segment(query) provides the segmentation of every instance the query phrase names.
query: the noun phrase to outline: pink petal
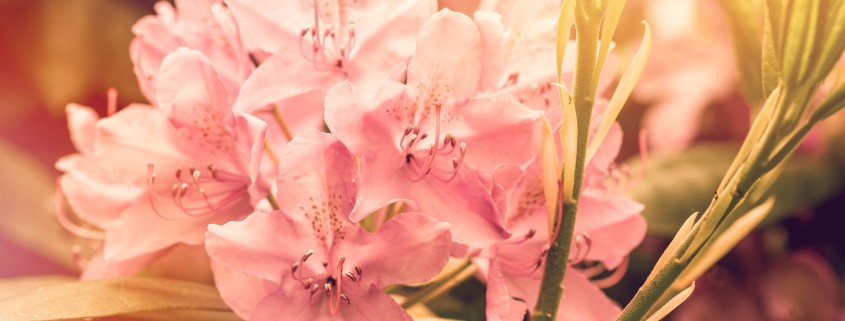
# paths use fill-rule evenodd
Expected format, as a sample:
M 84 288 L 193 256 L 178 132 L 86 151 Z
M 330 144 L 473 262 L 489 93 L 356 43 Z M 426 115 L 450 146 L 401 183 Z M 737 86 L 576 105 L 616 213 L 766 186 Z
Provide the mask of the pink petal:
M 387 78 L 390 71 L 397 63 L 406 63 L 413 53 L 416 45 L 415 36 L 427 19 L 433 15 L 437 9 L 437 2 L 430 0 L 394 0 L 392 1 L 371 1 L 366 3 L 361 13 L 373 19 L 365 19 L 364 15 L 356 24 L 356 48 L 351 63 L 347 66 L 350 80 L 357 86 L 370 90 L 376 88 Z
M 621 127 L 618 123 L 614 123 L 610 129 L 585 170 L 585 176 L 584 187 L 589 188 L 599 185 L 604 178 L 609 172 L 610 167 L 614 163 L 622 145 L 623 133 Z
M 93 154 L 94 143 L 96 132 L 96 123 L 99 119 L 97 113 L 91 108 L 76 104 L 68 104 L 66 110 L 68 121 L 68 127 L 70 132 L 71 140 L 76 150 L 83 154 Z
M 473 16 L 478 28 L 481 39 L 483 50 L 482 66 L 479 86 L 479 90 L 495 92 L 500 88 L 505 64 L 505 42 L 504 38 L 505 30 L 504 26 L 501 21 L 501 15 L 495 13 L 482 11 L 476 11 Z
M 560 321 L 571 321 L 594 320 L 594 321 L 615 320 L 621 311 L 618 305 L 613 302 L 595 285 L 587 278 L 578 271 L 573 269 L 568 269 L 565 276 L 563 285 L 566 290 L 563 296 L 559 309 L 559 314 L 557 319 Z
M 214 273 L 215 285 L 218 289 L 224 302 L 239 316 L 244 319 L 248 319 L 260 302 L 278 290 L 279 284 L 238 271 L 223 264 L 212 261 L 211 267 Z
M 621 311 L 617 304 L 611 301 L 601 290 L 582 274 L 578 271 L 570 268 L 566 273 L 563 284 L 565 290 L 559 307 L 557 321 L 579 321 L 588 320 L 592 321 L 615 320 Z M 508 293 L 513 298 L 520 298 L 527 304 L 516 304 L 521 302 L 517 300 L 511 302 L 512 310 L 515 308 L 520 309 L 526 305 L 530 310 L 536 303 L 540 285 L 540 277 L 541 273 L 537 273 L 533 276 L 520 276 L 510 275 L 504 270 L 504 278 Z M 509 311 L 510 316 L 516 316 L 518 311 Z
M 451 242 L 451 235 L 449 231 L 449 224 L 439 222 L 425 215 L 418 213 L 404 213 L 390 219 L 374 233 L 369 233 L 361 229 L 338 248 L 339 253 L 346 253 L 350 266 L 359 266 L 363 272 L 362 278 L 374 284 L 380 288 L 392 284 L 411 284 L 425 282 L 438 274 L 448 261 Z
M 587 257 L 591 260 L 600 260 L 609 268 L 613 268 L 641 242 L 646 232 L 646 221 L 640 214 L 644 206 L 624 196 L 611 195 L 587 190 L 582 195 L 580 202 L 575 229 L 576 234 L 586 232 L 592 241 Z M 573 248 L 573 253 L 577 251 Z
M 354 159 L 348 149 L 338 140 L 331 135 L 312 129 L 293 139 L 286 148 L 286 157 L 282 158 L 279 164 L 278 190 L 277 198 L 281 211 L 292 217 L 304 216 L 304 220 L 310 221 L 317 236 L 328 249 L 335 241 L 336 237 L 341 237 L 353 226 L 348 217 L 355 205 L 355 197 L 357 190 Z
M 229 93 L 219 75 L 207 59 L 200 52 L 181 48 L 166 57 L 157 78 L 157 104 L 168 115 L 177 132 L 184 137 L 182 148 L 195 154 L 200 154 L 197 149 L 215 154 L 222 154 L 230 151 L 233 147 L 227 143 L 233 140 L 227 129 L 233 123 L 231 108 L 235 93 Z
M 514 300 L 508 290 L 499 262 L 493 261 L 490 265 L 489 272 L 487 276 L 486 309 L 486 316 L 488 321 L 501 321 L 510 320 L 508 321 L 520 320 L 525 314 L 529 308 L 525 302 Z
M 255 212 L 242 221 L 232 221 L 222 225 L 210 225 L 206 234 L 205 246 L 213 262 L 224 267 L 244 273 L 251 276 L 277 283 L 281 283 L 283 275 L 289 272 L 294 262 L 300 259 L 303 254 L 318 243 L 310 226 L 301 222 L 288 217 L 279 211 L 273 212 Z M 325 251 L 316 251 L 314 262 L 325 261 Z
M 401 120 L 395 118 L 388 112 L 396 101 L 402 97 L 405 89 L 405 85 L 392 81 L 388 81 L 383 84 L 376 93 L 372 95 L 360 90 L 349 82 L 342 82 L 333 87 L 326 96 L 325 107 L 326 123 L 331 132 L 335 134 L 356 154 L 361 154 L 368 150 L 385 150 L 381 153 L 399 155 L 398 144 L 403 130 Z
M 454 241 L 475 248 L 482 248 L 505 239 L 511 235 L 503 225 L 504 219 L 492 197 L 475 172 L 462 165 L 457 176 L 449 182 L 445 182 L 429 177 L 410 185 L 409 198 L 420 212 L 450 224 Z
M 96 226 L 102 228 L 119 217 L 120 213 L 124 210 L 144 193 L 144 189 L 136 186 L 117 183 L 110 180 L 94 159 L 75 154 L 62 157 L 57 163 L 56 168 L 66 173 L 59 180 L 59 189 L 76 215 L 83 220 Z
M 313 64 L 298 55 L 293 56 L 281 54 L 277 54 L 262 62 L 243 84 L 235 108 L 251 113 L 257 110 L 262 109 L 269 105 L 278 103 L 281 107 L 291 104 L 290 99 L 303 95 L 309 95 L 316 91 L 324 93 L 332 86 L 340 82 L 344 79 L 343 75 L 334 71 L 322 71 L 316 70 Z M 322 114 L 322 100 L 314 100 L 313 104 L 296 106 L 299 109 L 305 109 L 317 114 Z M 297 79 L 292 82 L 280 81 L 280 79 Z
M 148 178 L 147 165 L 154 162 L 157 168 L 162 167 L 168 167 L 167 172 L 172 173 L 180 166 L 184 165 L 181 151 L 171 143 L 169 124 L 164 114 L 158 109 L 140 105 L 130 105 L 119 112 L 98 122 L 94 153 L 101 167 L 112 180 L 144 187 Z
M 209 214 L 197 217 L 191 217 L 186 215 L 170 217 L 163 217 L 156 213 L 163 213 L 171 215 L 183 212 L 172 202 L 163 200 L 157 201 L 155 210 L 146 194 L 121 213 L 121 217 L 107 226 L 105 246 L 105 260 L 109 262 L 126 260 L 139 256 L 163 250 L 170 246 L 181 243 L 192 245 L 203 244 L 206 227 L 210 224 L 221 224 L 234 219 L 239 219 L 251 212 L 252 206 L 246 201 L 235 203 L 223 208 L 219 208 L 217 213 Z
M 300 289 L 284 289 L 268 297 L 261 302 L 249 319 L 251 321 L 277 321 L 281 315 L 290 320 L 334 320 L 355 321 L 412 320 L 408 314 L 390 297 L 373 285 L 366 292 L 359 295 L 350 297 L 350 304 L 341 301 L 338 315 L 331 316 L 326 298 L 322 298 L 316 303 L 312 304 L 308 303 L 308 296 Z
M 473 21 L 465 15 L 453 12 L 447 9 L 443 9 L 428 20 L 421 28 L 418 33 L 416 51 L 410 61 L 408 68 L 408 87 L 417 89 L 420 97 L 435 96 L 431 98 L 446 104 L 448 98 L 458 101 L 473 97 L 476 93 L 481 75 L 482 46 L 481 39 L 478 29 Z
M 449 127 L 450 133 L 467 143 L 467 154 L 466 159 L 472 168 L 483 173 L 492 173 L 496 167 L 502 164 L 514 164 L 521 165 L 533 159 L 539 150 L 541 123 L 541 112 L 533 110 L 521 104 L 508 95 L 498 95 L 493 97 L 476 99 L 459 108 L 464 122 Z
M 283 50 L 287 50 L 298 55 L 298 49 L 295 45 L 299 43 L 299 33 L 305 28 L 313 25 L 313 15 L 303 14 L 305 12 L 313 12 L 311 1 L 296 1 L 283 3 L 273 0 L 225 0 L 226 4 L 232 12 L 240 29 L 245 42 L 254 44 L 258 47 L 248 49 L 258 49 L 271 53 L 277 53 Z

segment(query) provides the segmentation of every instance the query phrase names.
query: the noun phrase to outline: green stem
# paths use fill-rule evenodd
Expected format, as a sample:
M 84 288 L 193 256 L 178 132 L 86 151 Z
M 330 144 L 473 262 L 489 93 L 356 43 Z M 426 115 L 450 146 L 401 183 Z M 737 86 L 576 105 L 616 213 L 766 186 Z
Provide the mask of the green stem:
M 718 236 L 719 226 L 723 224 L 725 217 L 739 206 L 746 196 L 748 191 L 760 178 L 772 169 L 765 164 L 779 145 L 783 123 L 788 108 L 794 101 L 783 96 L 785 92 L 776 93 L 770 98 L 761 114 L 771 113 L 772 117 L 765 121 L 755 121 L 754 126 L 750 132 L 760 132 L 759 137 L 748 137 L 743 145 L 750 144 L 745 155 L 741 154 L 735 159 L 732 169 L 723 180 L 723 184 L 698 223 L 703 225 L 695 235 L 691 235 L 689 239 L 691 243 L 688 248 L 676 250 L 671 261 L 658 270 L 656 276 L 639 290 L 632 301 L 623 310 L 617 321 L 629 321 L 642 320 L 662 304 L 667 293 L 687 266 L 710 241 Z
M 595 6 L 579 1 L 576 5 L 575 23 L 577 34 L 577 42 L 576 65 L 574 78 L 573 97 L 574 106 L 576 111 L 578 132 L 576 150 L 576 159 L 574 168 L 564 168 L 564 171 L 574 170 L 572 200 L 565 203 L 560 199 L 556 202 L 559 206 L 563 205 L 561 217 L 554 222 L 558 229 L 556 238 L 552 241 L 546 258 L 539 296 L 533 312 L 533 321 L 550 321 L 556 319 L 559 306 L 564 291 L 563 282 L 568 264 L 569 253 L 573 236 L 579 198 L 582 184 L 591 115 L 595 99 L 596 81 L 593 77 L 596 66 L 596 53 L 598 49 L 599 28 L 604 6 L 600 4 Z M 561 209 L 557 207 L 556 212 Z M 564 164 L 565 167 L 571 164 Z

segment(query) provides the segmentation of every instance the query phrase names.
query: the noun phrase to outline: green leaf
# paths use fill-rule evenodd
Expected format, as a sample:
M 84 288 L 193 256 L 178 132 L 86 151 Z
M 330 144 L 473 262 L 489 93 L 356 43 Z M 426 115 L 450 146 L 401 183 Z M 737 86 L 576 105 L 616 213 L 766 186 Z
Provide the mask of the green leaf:
M 692 212 L 705 210 L 731 161 L 738 151 L 738 145 L 729 143 L 707 144 L 702 143 L 693 146 L 685 152 L 669 155 L 657 155 L 649 159 L 645 177 L 629 191 L 628 196 L 646 205 L 643 214 L 648 222 L 649 233 L 672 238 Z M 778 220 L 803 208 L 819 203 L 837 192 L 841 186 L 838 180 L 840 175 L 835 166 L 796 153 L 785 165 L 783 172 L 762 199 L 773 196 L 778 199 L 771 213 L 764 221 L 764 225 Z M 639 168 L 638 160 L 634 159 L 626 163 L 632 168 Z
M 763 96 L 768 97 L 776 89 L 780 81 L 781 73 L 779 59 L 776 49 L 775 38 L 773 28 L 774 28 L 770 19 L 767 19 L 764 25 L 763 48 L 761 67 L 762 69 L 762 78 Z M 766 15 L 770 17 L 771 13 L 767 11 Z
M 163 279 L 143 278 L 127 278 L 123 279 L 98 280 L 67 282 L 53 282 L 24 289 L 12 282 L 10 286 L 5 283 L 0 284 L 0 320 L 13 321 L 58 320 L 67 319 L 100 317 L 170 310 L 181 310 L 219 312 L 230 312 L 214 287 L 190 282 Z M 2 294 L 15 293 L 11 297 Z M 180 313 L 191 313 L 187 311 Z
M 762 46 L 761 42 L 762 30 L 758 4 L 752 1 L 719 0 L 728 20 L 734 51 L 736 58 L 736 64 L 739 72 L 741 89 L 747 101 L 752 108 L 757 109 L 764 96 L 761 82 L 762 74 Z

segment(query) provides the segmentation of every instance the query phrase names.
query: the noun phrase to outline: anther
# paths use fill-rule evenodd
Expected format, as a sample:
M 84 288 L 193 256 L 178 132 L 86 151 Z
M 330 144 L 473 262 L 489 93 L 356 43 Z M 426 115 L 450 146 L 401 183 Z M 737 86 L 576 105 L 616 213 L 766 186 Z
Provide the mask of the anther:
M 310 294 L 312 296 L 318 292 L 320 288 L 319 285 L 315 284 L 313 284 L 312 287 Z
M 301 260 L 303 263 L 315 253 L 313 249 L 309 249 L 302 257 Z
M 300 261 L 296 261 L 292 266 L 291 268 L 291 272 L 292 274 L 294 273 L 299 269 L 300 265 Z
M 344 294 L 340 294 L 340 299 L 344 300 L 348 305 L 352 303 L 351 302 L 349 298 Z
M 324 285 L 325 292 L 326 296 L 330 296 L 331 290 L 332 290 L 332 286 L 331 283 L 327 282 Z
M 304 284 L 304 289 L 308 289 L 313 285 L 314 279 L 310 277 L 309 277 L 304 281 L 303 286 Z
M 211 175 L 213 179 L 218 180 L 218 173 L 216 168 L 214 164 L 210 163 L 208 163 L 207 166 L 206 166 Z
M 353 272 L 348 270 L 347 269 L 344 273 L 344 275 L 350 279 L 351 281 L 356 282 L 357 280 L 357 279 Z
M 355 266 L 355 270 L 358 275 L 358 276 L 362 276 L 362 272 L 363 272 L 361 268 L 357 266 Z

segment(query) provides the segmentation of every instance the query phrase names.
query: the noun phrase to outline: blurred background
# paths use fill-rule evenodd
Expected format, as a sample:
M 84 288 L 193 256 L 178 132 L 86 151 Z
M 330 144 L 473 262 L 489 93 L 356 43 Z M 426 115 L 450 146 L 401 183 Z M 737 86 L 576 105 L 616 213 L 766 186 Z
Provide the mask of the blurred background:
M 138 89 L 128 55 L 128 45 L 133 36 L 130 28 L 138 18 L 152 13 L 152 0 L 0 0 L 0 278 L 39 275 L 73 275 L 77 272 L 73 248 L 76 241 L 59 227 L 54 218 L 54 186 L 58 173 L 53 167 L 57 159 L 75 151 L 68 137 L 64 108 L 70 101 L 90 106 L 105 114 L 107 88 L 118 89 L 118 106 L 145 101 Z M 722 5 L 730 0 L 629 0 L 617 36 L 617 52 L 622 69 L 637 47 L 642 34 L 641 20 L 648 20 L 655 35 L 652 56 L 631 101 L 619 118 L 627 135 L 619 160 L 619 188 L 647 206 L 644 214 L 649 222 L 649 236 L 631 257 L 626 276 L 606 291 L 621 304 L 630 300 L 681 223 L 693 212 L 704 210 L 744 136 L 755 106 L 743 91 L 737 69 L 753 62 L 738 54 L 731 27 L 734 21 Z M 815 130 L 791 161 L 772 192 L 778 199 L 771 217 L 701 279 L 691 299 L 672 315 L 673 320 L 843 320 L 845 237 L 845 194 L 842 189 L 845 148 L 842 132 L 845 122 L 841 114 Z M 481 316 L 466 309 L 483 310 L 483 284 L 468 282 L 433 304 L 457 317 L 479 320 Z M 648 130 L 650 156 L 644 177 L 633 174 L 640 167 L 636 137 L 641 128 Z M 477 1 L 451 0 L 440 4 L 469 13 Z

